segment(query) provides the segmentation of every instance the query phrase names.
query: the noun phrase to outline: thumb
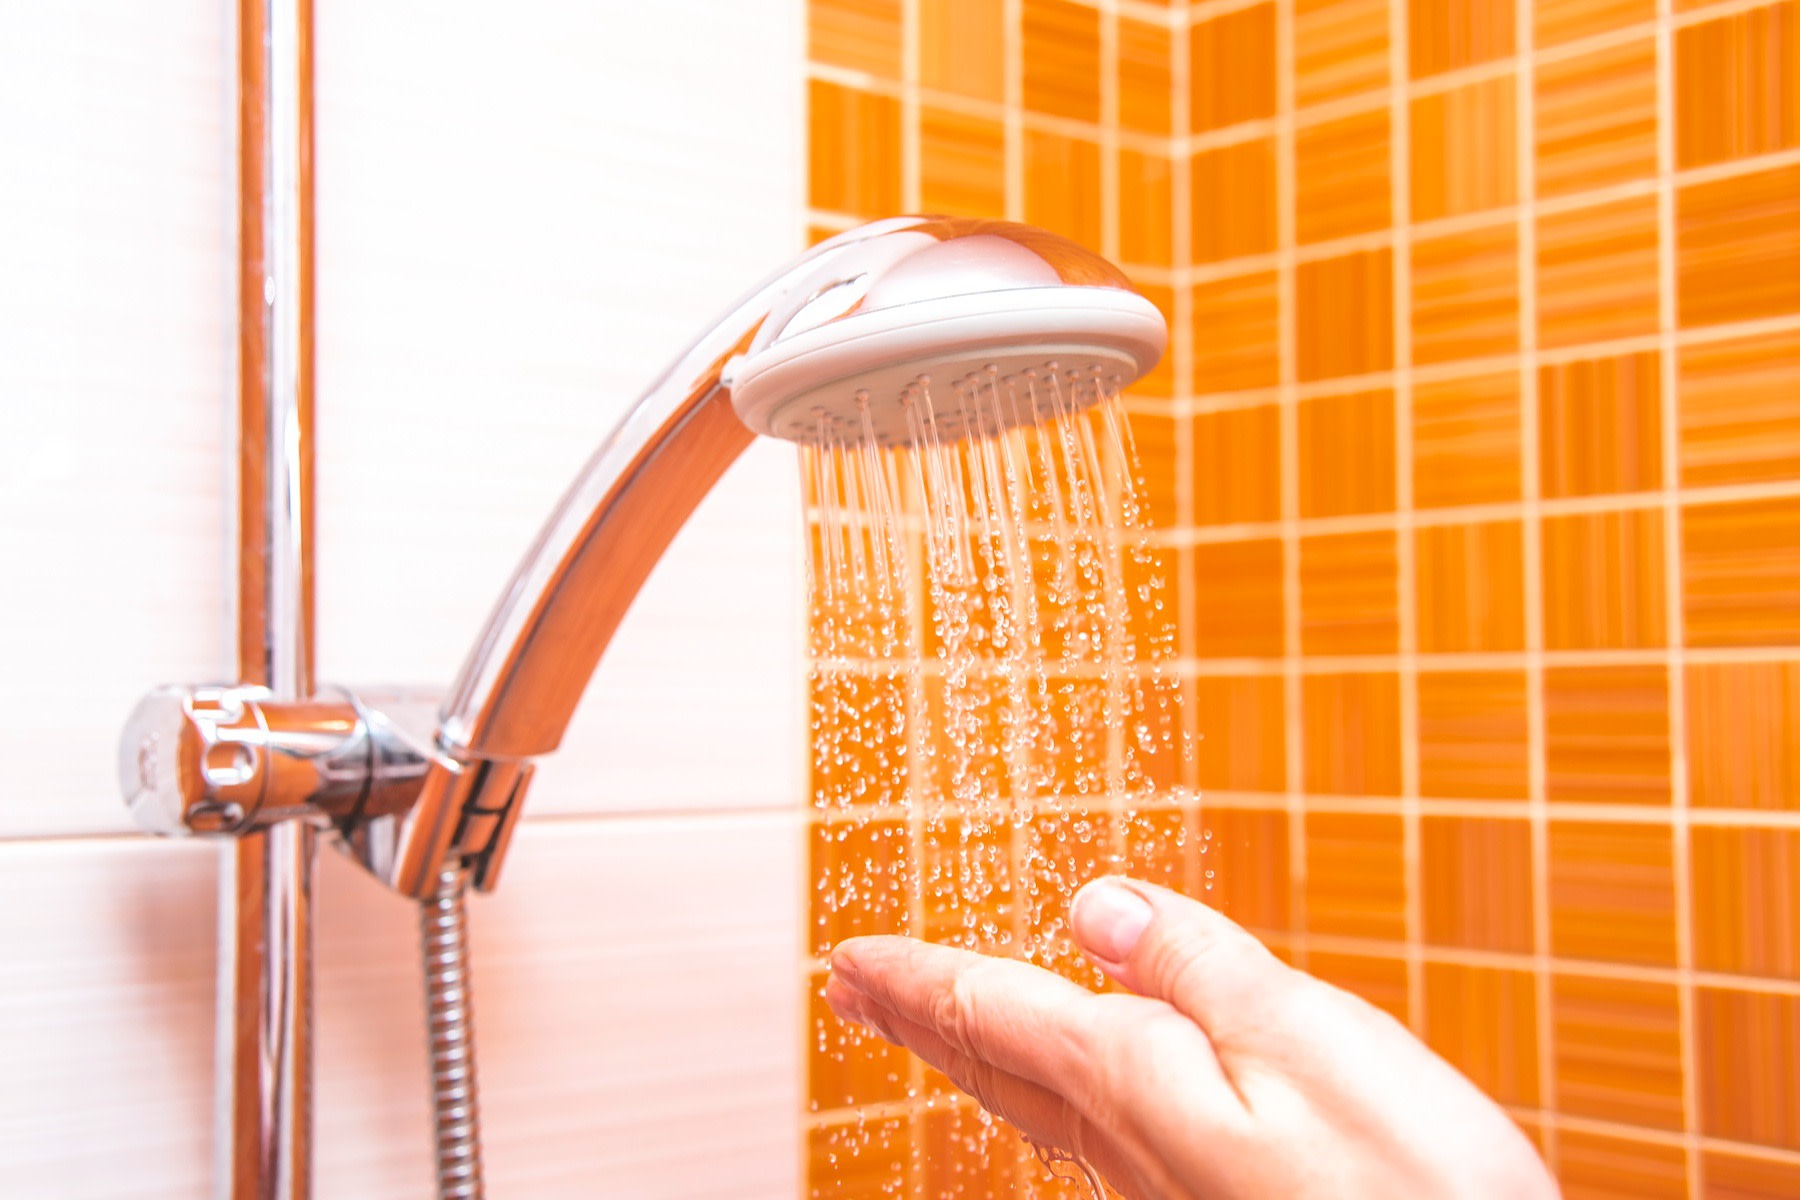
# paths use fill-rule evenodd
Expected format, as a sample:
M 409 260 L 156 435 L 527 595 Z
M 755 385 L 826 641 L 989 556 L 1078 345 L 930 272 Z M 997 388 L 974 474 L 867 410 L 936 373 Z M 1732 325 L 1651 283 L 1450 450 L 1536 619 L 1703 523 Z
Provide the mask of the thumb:
M 1229 1033 L 1234 1026 L 1266 1017 L 1266 1005 L 1299 978 L 1245 930 L 1216 910 L 1165 888 L 1115 875 L 1092 880 L 1077 893 L 1071 908 L 1071 924 L 1076 942 L 1112 978 L 1138 994 L 1163 1000 L 1192 1019 L 1211 1037 Z

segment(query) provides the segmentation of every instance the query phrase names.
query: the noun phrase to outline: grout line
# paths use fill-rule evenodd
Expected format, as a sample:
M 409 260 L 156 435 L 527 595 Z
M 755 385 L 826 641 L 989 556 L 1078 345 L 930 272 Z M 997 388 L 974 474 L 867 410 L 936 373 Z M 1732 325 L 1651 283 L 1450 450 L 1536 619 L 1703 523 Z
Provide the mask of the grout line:
M 1546 1160 L 1555 1174 L 1559 1165 L 1559 1117 L 1553 1006 L 1549 831 L 1548 726 L 1545 671 L 1545 627 L 1542 537 L 1541 457 L 1537 319 L 1536 217 L 1538 210 L 1535 150 L 1535 77 L 1532 65 L 1535 7 L 1524 3 L 1515 11 L 1515 41 L 1523 50 L 1514 87 L 1514 133 L 1519 319 L 1518 391 L 1520 410 L 1522 571 L 1525 594 L 1527 739 L 1533 942 L 1532 964 L 1541 1116 L 1539 1127 Z
M 1277 231 L 1278 409 L 1283 618 L 1283 692 L 1285 736 L 1284 768 L 1289 840 L 1289 915 L 1297 937 L 1293 950 L 1294 965 L 1305 970 L 1309 961 L 1309 912 L 1306 904 L 1307 862 L 1304 711 L 1301 578 L 1299 560 L 1300 524 L 1298 349 L 1296 259 L 1297 229 L 1297 168 L 1293 114 L 1293 0 L 1276 0 L 1277 43 L 1277 113 L 1275 118 Z
M 999 116 L 1003 123 L 1005 154 L 1005 218 L 1016 222 L 1025 220 L 1025 183 L 1023 105 L 1023 0 L 1001 0 L 1003 12 L 1003 103 Z
M 1528 798 L 1490 799 L 1463 797 L 1421 797 L 1418 807 L 1423 816 L 1530 821 L 1537 810 L 1536 802 Z M 1568 802 L 1550 802 L 1547 811 L 1559 821 L 1625 825 L 1641 824 L 1668 825 L 1672 815 L 1667 806 Z M 1697 809 L 1690 812 L 1690 824 L 1700 827 L 1800 831 L 1800 811 L 1775 812 L 1743 809 Z M 904 803 L 862 803 L 824 808 L 815 805 L 800 815 L 802 825 L 830 825 L 903 820 L 909 811 Z M 1310 794 L 1306 798 L 1313 812 L 1400 817 L 1410 802 L 1410 797 Z M 1285 811 L 1286 792 L 1248 792 L 1214 789 L 1206 793 L 1207 805 L 1215 809 L 1269 812 Z M 1023 812 L 1058 816 L 1080 798 L 1047 792 L 1021 802 Z M 1132 798 L 1136 810 L 1166 812 L 1180 808 L 1187 801 L 1180 795 L 1164 792 Z
M 1301 656 L 1300 674 L 1393 673 L 1407 668 L 1426 673 L 1485 671 L 1528 671 L 1535 663 L 1547 669 L 1666 665 L 1667 649 L 1596 650 L 1431 653 L 1419 655 Z M 1141 678 L 1149 679 L 1157 669 L 1192 678 L 1282 675 L 1287 670 L 1285 658 L 1232 658 L 1200 659 L 1189 656 L 1172 662 L 1138 668 Z M 1800 663 L 1800 646 L 1683 649 L 1684 661 L 1690 665 Z M 891 670 L 891 660 L 829 656 L 812 661 L 819 671 L 852 674 L 877 674 Z M 1100 670 L 1091 664 L 1060 664 L 1045 673 L 1057 679 L 1101 678 Z M 942 674 L 942 660 L 926 658 L 918 667 L 925 677 Z M 976 663 L 977 672 L 999 674 L 1004 669 L 993 659 Z M 1768 810 L 1773 818 L 1791 810 Z M 698 811 L 739 811 L 732 809 Z
M 1394 233 L 1391 266 L 1393 360 L 1396 369 L 1393 389 L 1395 500 L 1395 531 L 1401 667 L 1399 673 L 1403 835 L 1405 868 L 1408 1007 L 1414 1032 L 1425 1035 L 1424 906 L 1421 803 L 1419 683 L 1417 657 L 1419 640 L 1412 448 L 1413 361 L 1410 246 L 1413 235 L 1410 188 L 1411 138 L 1411 106 L 1403 88 L 1389 87 L 1389 164 L 1390 218 Z M 1404 5 L 1394 4 L 1390 13 L 1390 71 L 1395 79 L 1405 78 L 1403 71 L 1410 48 Z
M 1677 327 L 1675 189 L 1676 185 L 1674 68 L 1671 0 L 1657 0 L 1656 57 L 1656 98 L 1659 360 L 1663 536 L 1671 802 L 1671 847 L 1673 858 L 1684 1139 L 1688 1194 L 1704 1196 L 1704 1160 L 1699 1144 L 1703 1124 L 1698 1095 L 1697 1026 L 1694 989 L 1694 938 L 1686 734 L 1685 639 L 1681 550 L 1680 425 L 1675 331 Z
M 1197 680 L 1181 679 L 1180 758 L 1181 780 L 1194 794 L 1196 845 L 1186 852 L 1187 870 L 1196 884 L 1200 879 L 1199 851 L 1205 840 L 1204 808 L 1198 785 L 1198 746 L 1203 733 L 1199 726 Z M 1192 264 L 1194 200 L 1190 159 L 1170 154 L 1171 246 L 1177 281 Z M 1175 395 L 1184 403 L 1191 397 L 1195 375 L 1195 337 L 1192 288 L 1178 282 L 1174 288 L 1172 353 Z M 1175 547 L 1177 661 L 1197 655 L 1197 604 L 1194 550 L 1186 545 Z M 1184 30 L 1171 36 L 1170 149 L 1190 132 L 1192 72 L 1191 42 Z M 1192 528 L 1197 514 L 1195 422 L 1185 415 L 1176 419 L 1177 528 Z
M 1101 0 L 1099 7 L 1100 103 L 1101 125 L 1099 139 L 1101 180 L 1101 254 L 1111 262 L 1119 263 L 1121 236 L 1120 126 L 1119 35 L 1117 0 Z

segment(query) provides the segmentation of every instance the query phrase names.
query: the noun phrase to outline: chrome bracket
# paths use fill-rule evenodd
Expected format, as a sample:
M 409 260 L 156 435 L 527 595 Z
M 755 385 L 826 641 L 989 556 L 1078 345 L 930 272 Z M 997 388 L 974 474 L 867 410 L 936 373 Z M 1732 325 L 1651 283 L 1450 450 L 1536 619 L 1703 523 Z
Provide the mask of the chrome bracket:
M 140 829 L 163 836 L 237 837 L 294 819 L 332 828 L 338 846 L 391 888 L 416 898 L 427 897 L 446 865 L 459 864 L 481 891 L 494 888 L 532 771 L 532 762 L 458 758 L 436 742 L 440 695 L 432 692 L 393 690 L 360 693 L 332 688 L 307 701 L 277 701 L 267 688 L 249 685 L 161 686 L 143 697 L 127 722 L 120 746 L 119 773 L 127 805 Z

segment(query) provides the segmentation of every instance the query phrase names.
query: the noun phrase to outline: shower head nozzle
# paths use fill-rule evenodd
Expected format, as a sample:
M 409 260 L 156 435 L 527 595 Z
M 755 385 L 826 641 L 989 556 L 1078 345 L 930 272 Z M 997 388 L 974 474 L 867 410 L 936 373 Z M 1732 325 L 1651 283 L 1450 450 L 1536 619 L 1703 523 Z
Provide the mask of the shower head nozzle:
M 1043 419 L 1055 411 L 1086 407 L 1108 391 L 1127 386 L 1155 366 L 1167 343 L 1163 316 L 1108 261 L 1054 234 L 1012 223 L 949 218 L 912 218 L 874 234 L 861 230 L 856 244 L 823 259 L 819 270 L 798 280 L 726 373 L 736 415 L 754 432 L 803 443 L 906 445 L 922 437 L 953 441 Z

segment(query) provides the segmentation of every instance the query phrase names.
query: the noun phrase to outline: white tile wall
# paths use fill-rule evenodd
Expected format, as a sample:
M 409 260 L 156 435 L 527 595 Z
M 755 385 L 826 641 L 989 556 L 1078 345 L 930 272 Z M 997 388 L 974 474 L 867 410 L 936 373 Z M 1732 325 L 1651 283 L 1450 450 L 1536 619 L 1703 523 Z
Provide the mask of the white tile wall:
M 217 0 L 87 0 L 10 12 L 0 48 L 0 750 L 9 766 L 0 807 L 0 1193 L 68 1197 L 186 1197 L 205 1193 L 210 1154 L 215 858 L 212 848 L 131 837 L 115 792 L 112 740 L 131 701 L 154 681 L 224 678 L 229 669 L 233 311 L 230 5 Z M 716 312 L 800 246 L 800 0 L 538 0 L 499 8 L 317 0 L 319 123 L 320 674 L 336 680 L 447 682 L 538 520 L 622 407 Z M 475 900 L 478 1017 L 495 1196 L 790 1197 L 798 1190 L 798 812 L 803 772 L 798 511 L 791 452 L 769 445 L 747 455 L 680 537 L 619 634 L 564 749 L 545 769 L 500 893 Z M 333 858 L 321 871 L 318 1195 L 351 1198 L 428 1196 L 426 1105 L 414 911 Z
M 320 671 L 331 680 L 449 681 L 535 529 L 608 427 L 709 321 L 801 247 L 800 2 L 539 3 L 512 7 L 501 21 L 488 6 L 364 5 L 339 2 L 319 6 Z M 801 578 L 797 472 L 790 447 L 756 445 L 678 539 L 620 632 L 564 745 L 534 785 L 532 813 L 788 805 L 799 791 Z

